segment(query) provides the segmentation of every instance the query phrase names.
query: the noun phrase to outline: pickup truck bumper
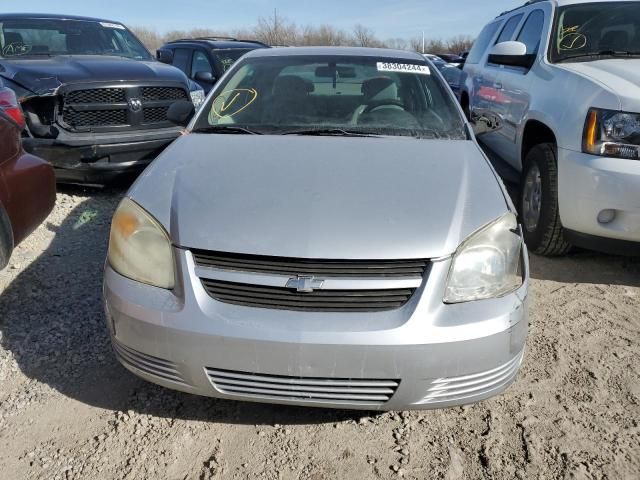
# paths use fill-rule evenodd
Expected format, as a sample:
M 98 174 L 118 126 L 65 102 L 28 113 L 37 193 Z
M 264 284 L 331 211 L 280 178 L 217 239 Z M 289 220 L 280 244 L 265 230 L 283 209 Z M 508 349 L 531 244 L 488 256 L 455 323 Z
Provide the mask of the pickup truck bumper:
M 61 183 L 106 184 L 125 176 L 138 174 L 180 134 L 180 128 L 172 128 L 140 134 L 116 135 L 93 135 L 73 136 L 60 135 L 57 139 L 25 138 L 23 140 L 25 150 L 50 162 L 55 168 L 57 181 Z

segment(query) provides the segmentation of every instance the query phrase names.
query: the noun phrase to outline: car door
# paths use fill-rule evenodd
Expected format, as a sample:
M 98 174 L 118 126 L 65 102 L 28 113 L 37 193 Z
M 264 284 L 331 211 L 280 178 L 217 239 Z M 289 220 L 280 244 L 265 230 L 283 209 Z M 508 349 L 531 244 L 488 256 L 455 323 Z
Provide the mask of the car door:
M 504 66 L 490 63 L 487 56 L 486 62 L 483 71 L 485 72 L 483 84 L 478 86 L 477 96 L 479 108 L 486 108 L 499 117 L 501 121 L 502 128 L 493 132 L 488 133 L 482 136 L 482 140 L 487 146 L 501 157 L 505 157 L 509 149 L 508 141 L 505 136 L 505 125 L 512 100 L 510 96 L 505 93 L 503 86 L 503 76 Z M 516 13 L 507 18 L 498 36 L 489 49 L 498 44 L 512 39 L 524 17 L 524 13 Z
M 191 65 L 191 78 L 202 87 L 206 94 L 212 89 L 214 82 L 212 81 L 207 81 L 196 78 L 198 73 L 210 73 L 213 79 L 217 76 L 215 71 L 208 56 L 204 50 L 197 49 L 194 50 Z
M 516 67 L 504 66 L 500 80 L 504 96 L 510 100 L 504 109 L 503 126 L 500 132 L 503 141 L 500 154 L 517 170 L 521 170 L 520 150 L 518 146 L 518 132 L 524 127 L 523 122 L 531 100 L 530 90 L 534 74 L 531 70 L 523 67 Z M 527 54 L 538 54 L 541 43 L 545 21 L 545 12 L 541 9 L 534 9 L 527 16 L 515 39 L 525 44 L 527 48 Z

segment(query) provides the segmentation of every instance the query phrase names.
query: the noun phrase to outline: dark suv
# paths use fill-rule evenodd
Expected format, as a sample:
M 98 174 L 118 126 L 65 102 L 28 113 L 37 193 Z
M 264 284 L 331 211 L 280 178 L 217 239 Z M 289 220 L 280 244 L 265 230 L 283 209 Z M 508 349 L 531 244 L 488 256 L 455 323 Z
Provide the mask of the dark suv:
M 216 82 L 232 64 L 249 51 L 261 48 L 270 48 L 265 44 L 257 41 L 245 40 L 239 40 L 227 37 L 200 37 L 200 38 L 177 40 L 168 43 L 157 51 L 157 57 L 161 62 L 173 65 L 181 70 L 191 79 L 199 85 L 208 93 Z
M 105 183 L 125 172 L 138 172 L 179 135 L 180 130 L 166 120 L 166 112 L 173 101 L 204 97 L 203 92 L 180 71 L 156 61 L 136 37 L 120 23 L 92 18 L 34 14 L 0 14 L 0 79 L 15 92 L 25 113 L 27 126 L 23 134 L 23 143 L 26 150 L 53 163 L 59 181 L 87 183 Z

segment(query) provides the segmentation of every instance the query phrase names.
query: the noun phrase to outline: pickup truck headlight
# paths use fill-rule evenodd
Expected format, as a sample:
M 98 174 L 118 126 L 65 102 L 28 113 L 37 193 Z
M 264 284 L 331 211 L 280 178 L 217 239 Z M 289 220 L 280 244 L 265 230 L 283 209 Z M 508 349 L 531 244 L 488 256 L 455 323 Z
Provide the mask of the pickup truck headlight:
M 190 92 L 191 99 L 194 105 L 196 111 L 203 105 L 206 97 L 204 92 L 205 91 L 201 89 L 199 90 L 195 90 Z
M 640 159 L 640 114 L 629 113 L 592 108 L 588 113 L 583 136 L 583 152 L 595 155 L 628 159 Z
M 142 207 L 126 197 L 118 207 L 114 215 L 112 223 L 108 253 L 108 261 L 112 268 L 121 275 L 136 281 L 164 289 L 172 289 L 175 285 L 175 265 L 172 247 L 168 236 L 163 227 L 148 213 Z
M 444 298 L 444 303 L 459 303 L 504 296 L 518 289 L 523 284 L 523 277 L 521 267 L 522 240 L 516 217 L 513 213 L 508 213 L 475 233 L 462 243 L 453 257 Z

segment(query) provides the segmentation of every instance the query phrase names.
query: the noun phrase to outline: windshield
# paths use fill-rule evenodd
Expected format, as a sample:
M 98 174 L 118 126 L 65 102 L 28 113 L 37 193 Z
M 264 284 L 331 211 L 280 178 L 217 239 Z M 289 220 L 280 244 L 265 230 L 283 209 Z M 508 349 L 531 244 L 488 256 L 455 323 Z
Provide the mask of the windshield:
M 550 58 L 552 62 L 559 62 L 570 59 L 577 61 L 599 60 L 602 56 L 610 56 L 636 54 L 640 55 L 640 2 L 608 2 L 579 4 L 562 7 L 558 9 L 554 31 L 554 37 L 551 43 Z
M 253 49 L 242 49 L 236 48 L 234 49 L 225 49 L 227 50 L 216 49 L 212 50 L 213 56 L 219 63 L 224 73 L 241 57 Z
M 385 58 L 349 56 L 302 56 L 291 55 L 242 59 L 234 68 L 233 72 L 210 99 L 197 120 L 194 130 L 221 130 L 224 126 L 229 130 L 240 131 L 238 127 L 257 133 L 339 134 L 353 133 L 438 138 L 466 138 L 463 120 L 445 86 L 438 76 L 432 74 L 426 62 Z
M 118 56 L 141 60 L 152 60 L 152 56 L 130 31 L 120 24 L 92 21 L 46 19 L 0 19 L 0 55 L 5 58 L 16 57 L 66 55 L 95 55 Z

